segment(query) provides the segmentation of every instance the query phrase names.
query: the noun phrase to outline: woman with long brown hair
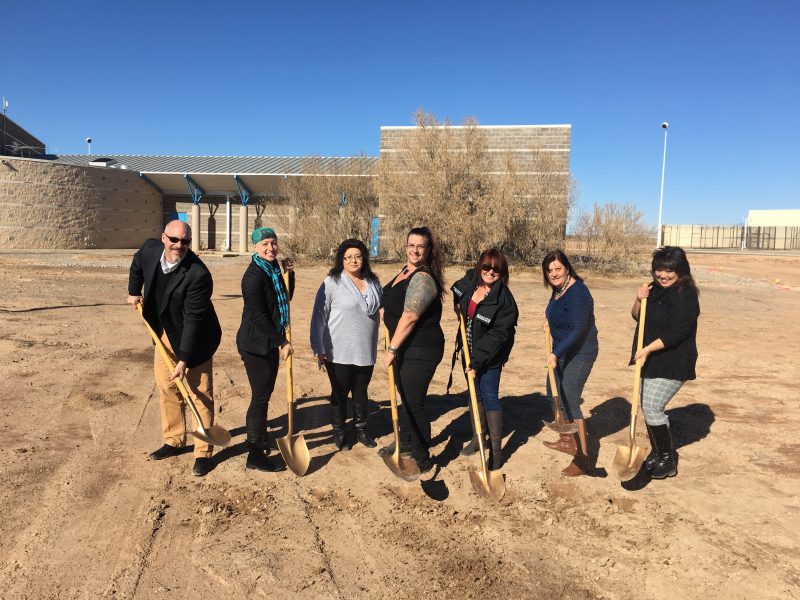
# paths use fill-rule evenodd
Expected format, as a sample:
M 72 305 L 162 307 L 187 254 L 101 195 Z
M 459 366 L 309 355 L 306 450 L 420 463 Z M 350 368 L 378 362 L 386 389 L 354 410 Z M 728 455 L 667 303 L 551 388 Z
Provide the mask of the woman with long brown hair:
M 407 262 L 402 269 L 383 289 L 383 318 L 390 335 L 385 364 L 394 368 L 397 385 L 403 402 L 400 417 L 401 451 L 410 451 L 422 474 L 433 467 L 429 451 L 431 432 L 430 420 L 424 410 L 429 385 L 444 352 L 444 336 L 440 323 L 442 313 L 443 271 L 440 250 L 427 226 L 410 229 L 407 236 L 406 249 Z M 394 452 L 391 445 L 380 450 L 382 454 Z

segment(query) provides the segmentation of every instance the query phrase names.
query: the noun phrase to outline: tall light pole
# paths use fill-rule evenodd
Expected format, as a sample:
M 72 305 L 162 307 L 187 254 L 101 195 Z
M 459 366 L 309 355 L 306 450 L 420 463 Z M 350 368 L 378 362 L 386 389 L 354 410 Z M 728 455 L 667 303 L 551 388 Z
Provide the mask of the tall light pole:
M 664 122 L 660 125 L 664 131 L 664 148 L 662 166 L 661 188 L 660 193 L 657 234 L 657 247 L 662 247 L 662 221 L 663 199 L 664 188 L 665 168 L 666 159 L 667 139 L 668 128 L 669 126 L 668 122 Z

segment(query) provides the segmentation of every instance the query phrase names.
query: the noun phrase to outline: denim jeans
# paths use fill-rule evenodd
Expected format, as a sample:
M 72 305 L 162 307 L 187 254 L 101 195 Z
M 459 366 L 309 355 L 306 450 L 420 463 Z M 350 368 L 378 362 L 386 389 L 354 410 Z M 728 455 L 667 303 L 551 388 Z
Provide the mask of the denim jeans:
M 499 386 L 502 367 L 494 367 L 481 372 L 477 374 L 475 379 L 476 391 L 478 402 L 482 403 L 486 411 L 492 411 L 503 410 L 499 398 Z

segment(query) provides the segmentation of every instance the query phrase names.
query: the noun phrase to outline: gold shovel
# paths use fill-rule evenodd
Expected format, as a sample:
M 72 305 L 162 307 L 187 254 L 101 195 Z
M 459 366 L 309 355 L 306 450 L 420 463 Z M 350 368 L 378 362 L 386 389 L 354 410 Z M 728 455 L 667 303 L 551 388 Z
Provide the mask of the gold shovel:
M 387 467 L 398 477 L 406 481 L 413 481 L 419 478 L 420 474 L 419 468 L 415 460 L 401 456 L 400 450 L 399 427 L 399 422 L 397 408 L 397 395 L 394 374 L 394 363 L 387 368 L 389 387 L 391 414 L 395 441 L 395 449 L 392 455 L 383 455 L 382 458 Z M 387 351 L 389 346 L 389 331 L 384 327 L 385 345 Z
M 637 474 L 646 456 L 646 450 L 636 445 L 635 434 L 640 394 L 642 359 L 637 359 L 635 365 L 635 371 L 633 393 L 631 404 L 631 419 L 629 429 L 630 433 L 628 445 L 622 445 L 618 446 L 614 457 L 613 466 L 616 473 L 620 480 L 625 481 L 629 480 Z M 643 298 L 641 301 L 637 342 L 637 353 L 641 351 L 643 347 L 644 333 L 647 298 Z
M 286 381 L 288 407 L 287 411 L 288 431 L 285 437 L 275 439 L 281 454 L 288 467 L 298 476 L 303 476 L 306 472 L 310 463 L 310 457 L 307 445 L 303 435 L 294 435 L 294 414 L 293 405 L 294 401 L 293 386 L 293 358 L 291 354 L 286 358 L 286 365 L 287 383 Z M 289 272 L 284 270 L 283 275 L 287 295 L 289 294 Z M 291 328 L 288 324 L 285 335 L 287 342 L 291 343 Z M 287 296 L 287 306 L 289 301 Z
M 231 435 L 229 431 L 217 425 L 212 425 L 208 428 L 204 427 L 200 416 L 181 378 L 176 378 L 174 381 L 186 404 L 192 413 L 197 423 L 197 429 L 188 433 L 199 439 L 212 445 L 225 447 L 229 445 L 231 440 Z M 142 305 L 137 303 L 136 308 L 142 317 L 148 331 L 164 361 L 171 371 L 175 369 L 175 365 L 161 340 L 144 317 Z
M 473 427 L 478 440 L 481 463 L 482 467 L 480 471 L 470 470 L 469 474 L 472 486 L 476 493 L 482 497 L 497 501 L 501 500 L 505 492 L 505 483 L 504 478 L 500 470 L 489 470 L 487 464 L 482 430 L 478 411 L 474 377 L 474 373 L 470 370 L 467 375 L 473 419 Z M 461 339 L 466 365 L 469 365 L 471 361 L 463 315 L 459 314 Z
M 553 403 L 553 412 L 555 417 L 554 421 L 544 422 L 546 426 L 560 434 L 572 434 L 578 431 L 577 425 L 564 419 L 563 413 L 561 412 L 559 399 L 554 370 L 553 366 L 547 365 L 548 375 Z M 546 342 L 546 346 L 548 353 L 552 352 L 552 342 L 549 327 L 545 330 Z

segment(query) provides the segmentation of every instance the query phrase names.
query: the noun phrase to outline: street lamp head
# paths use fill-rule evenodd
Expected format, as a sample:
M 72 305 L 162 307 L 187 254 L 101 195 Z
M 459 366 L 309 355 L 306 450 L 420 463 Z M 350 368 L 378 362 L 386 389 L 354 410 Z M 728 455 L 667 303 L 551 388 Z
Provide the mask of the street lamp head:
M 667 122 L 662 122 L 661 127 L 666 130 L 668 129 L 669 125 L 669 123 Z
M 92 143 L 92 138 L 88 137 L 85 139 L 86 143 Z

